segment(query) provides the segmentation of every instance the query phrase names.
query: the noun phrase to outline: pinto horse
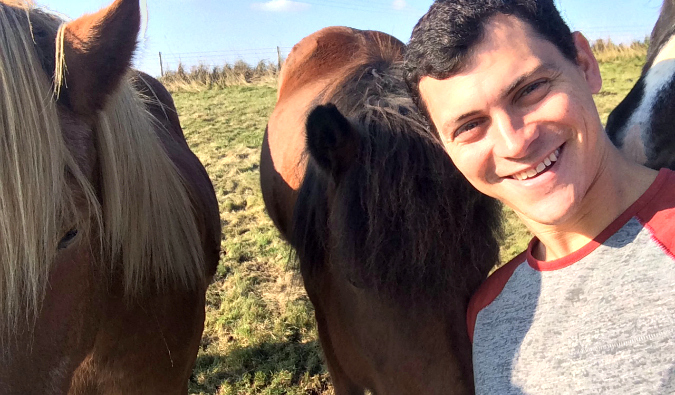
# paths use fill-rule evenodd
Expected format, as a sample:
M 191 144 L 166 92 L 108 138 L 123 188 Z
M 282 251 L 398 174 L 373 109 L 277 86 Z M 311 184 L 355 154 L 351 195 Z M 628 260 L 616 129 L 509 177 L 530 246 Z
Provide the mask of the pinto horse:
M 606 130 L 613 143 L 618 146 L 627 157 L 654 169 L 665 167 L 675 170 L 675 0 L 664 0 L 659 17 L 651 35 L 646 61 L 641 76 L 627 96 L 609 115 Z
M 267 210 L 277 227 L 296 250 L 305 289 L 314 307 L 320 340 L 336 394 L 363 394 L 366 389 L 376 394 L 473 394 L 471 347 L 466 328 L 466 309 L 470 296 L 498 260 L 498 204 L 474 190 L 451 163 L 437 136 L 432 135 L 408 94 L 400 64 L 405 45 L 385 33 L 330 26 L 303 39 L 292 50 L 281 72 L 277 103 L 266 129 L 261 160 L 261 184 Z
M 0 0 L 0 394 L 185 394 L 203 330 L 206 287 L 215 272 L 220 248 L 220 223 L 216 198 L 208 175 L 185 141 L 170 94 L 155 79 L 129 69 L 140 24 L 139 0 L 118 0 L 104 10 L 67 22 L 22 2 Z

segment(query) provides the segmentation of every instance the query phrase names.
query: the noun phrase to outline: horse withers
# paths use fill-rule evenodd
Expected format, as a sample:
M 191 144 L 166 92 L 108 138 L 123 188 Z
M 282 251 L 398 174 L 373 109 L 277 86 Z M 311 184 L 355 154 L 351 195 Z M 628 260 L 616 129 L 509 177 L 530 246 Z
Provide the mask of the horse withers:
M 261 182 L 267 210 L 281 232 L 296 250 L 305 287 L 314 308 L 322 348 L 336 394 L 363 394 L 366 389 L 376 394 L 473 394 L 471 347 L 466 328 L 466 308 L 470 296 L 498 260 L 497 232 L 499 220 L 498 203 L 475 191 L 454 167 L 436 136 L 432 135 L 407 92 L 400 64 L 405 44 L 384 33 L 331 26 L 305 38 L 293 48 L 281 72 L 278 100 L 266 130 L 261 160 Z
M 659 17 L 651 34 L 646 60 L 641 76 L 627 96 L 609 115 L 606 130 L 611 140 L 629 158 L 654 169 L 665 167 L 675 170 L 675 86 L 675 0 L 664 0 Z
M 216 269 L 220 246 L 220 223 L 216 197 L 205 170 L 186 145 L 170 94 L 155 79 L 129 69 L 140 25 L 139 0 L 116 0 L 110 7 L 67 23 L 52 15 L 21 2 L 1 0 L 0 11 L 0 394 L 185 394 L 203 329 L 206 288 Z

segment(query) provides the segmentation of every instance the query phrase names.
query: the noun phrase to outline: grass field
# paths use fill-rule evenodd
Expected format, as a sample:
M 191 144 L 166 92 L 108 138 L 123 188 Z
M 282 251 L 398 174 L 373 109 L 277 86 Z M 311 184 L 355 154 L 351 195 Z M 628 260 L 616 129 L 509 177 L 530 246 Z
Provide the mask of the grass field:
M 207 319 L 201 349 L 189 388 L 195 394 L 331 394 L 330 380 L 322 363 L 313 318 L 313 311 L 289 259 L 290 251 L 266 215 L 260 191 L 258 166 L 261 142 L 267 119 L 275 103 L 276 88 L 270 84 L 231 86 L 219 89 L 174 93 L 174 97 L 189 144 L 205 165 L 214 184 L 219 203 L 224 233 L 222 242 L 223 254 L 216 278 L 207 294 Z M 601 116 L 605 120 L 610 110 L 624 97 L 639 75 L 644 58 L 629 56 L 605 62 L 600 66 L 606 85 L 596 99 Z M 505 219 L 506 236 L 502 250 L 502 260 L 506 260 L 522 250 L 529 239 L 527 231 L 520 226 L 512 213 L 507 212 Z

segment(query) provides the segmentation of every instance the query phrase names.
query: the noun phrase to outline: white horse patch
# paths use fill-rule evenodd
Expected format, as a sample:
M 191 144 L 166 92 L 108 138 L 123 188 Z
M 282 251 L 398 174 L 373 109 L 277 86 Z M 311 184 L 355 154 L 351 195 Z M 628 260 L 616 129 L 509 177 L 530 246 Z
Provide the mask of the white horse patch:
M 650 133 L 650 127 L 653 109 L 663 90 L 672 80 L 675 76 L 675 35 L 668 40 L 655 59 L 651 67 L 644 76 L 644 94 L 638 107 L 629 119 L 627 123 L 622 127 L 618 135 L 623 136 L 622 151 L 627 157 L 642 164 L 646 163 L 649 155 L 646 138 Z

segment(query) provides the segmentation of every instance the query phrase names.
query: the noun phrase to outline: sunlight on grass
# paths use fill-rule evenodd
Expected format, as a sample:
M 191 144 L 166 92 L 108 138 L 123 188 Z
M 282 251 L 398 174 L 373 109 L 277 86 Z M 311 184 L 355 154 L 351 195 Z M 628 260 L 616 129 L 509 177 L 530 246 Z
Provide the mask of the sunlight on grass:
M 259 185 L 259 149 L 267 120 L 276 100 L 276 88 L 263 86 L 232 86 L 224 89 L 174 93 L 174 99 L 179 112 L 187 140 L 206 168 L 213 182 L 220 207 L 224 234 L 222 245 L 224 251 L 216 277 L 207 294 L 207 315 L 202 345 L 190 385 L 190 392 L 196 394 L 240 394 L 245 393 L 284 394 L 329 393 L 328 377 L 322 364 L 314 324 L 313 311 L 300 282 L 289 267 L 289 250 L 266 215 Z
M 262 85 L 246 84 L 218 89 L 197 89 L 173 93 L 187 140 L 206 168 L 213 182 L 219 203 L 224 234 L 222 242 L 223 253 L 216 277 L 207 294 L 207 315 L 201 348 L 189 387 L 190 394 L 332 394 L 329 377 L 322 363 L 312 308 L 297 274 L 290 262 L 290 250 L 266 215 L 259 185 L 259 165 L 260 147 L 267 120 L 276 101 L 276 88 L 271 84 Z M 595 97 L 603 123 L 611 109 L 622 99 L 638 78 L 644 58 L 632 56 L 601 63 L 601 70 L 605 82 L 602 92 Z M 500 256 L 503 263 L 525 249 L 530 235 L 511 210 L 505 209 L 505 236 Z

